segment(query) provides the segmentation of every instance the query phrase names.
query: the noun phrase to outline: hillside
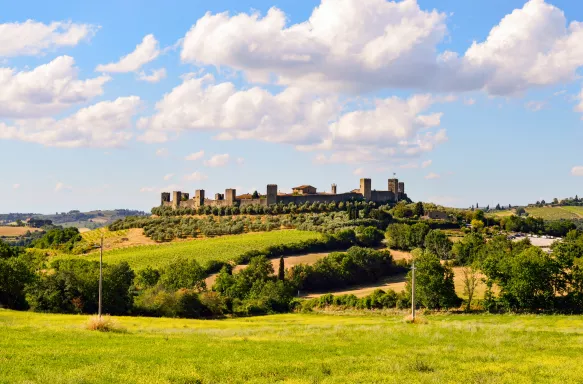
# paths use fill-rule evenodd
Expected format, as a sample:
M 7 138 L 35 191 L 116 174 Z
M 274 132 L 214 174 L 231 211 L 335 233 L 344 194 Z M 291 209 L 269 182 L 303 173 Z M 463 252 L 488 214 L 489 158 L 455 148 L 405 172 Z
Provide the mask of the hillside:
M 288 244 L 310 239 L 320 238 L 320 234 L 316 232 L 289 230 L 268 232 L 258 232 L 217 237 L 213 238 L 199 239 L 152 245 L 135 246 L 126 248 L 119 248 L 104 252 L 103 260 L 107 263 L 118 263 L 126 260 L 134 270 L 139 270 L 149 266 L 157 268 L 162 267 L 177 256 L 196 260 L 203 264 L 211 260 L 227 261 L 249 250 L 263 249 L 271 245 Z M 69 258 L 80 258 L 88 260 L 99 260 L 97 251 L 90 254 L 77 256 L 67 255 L 60 255 L 56 259 Z
M 427 315 L 425 324 L 412 325 L 404 322 L 404 313 L 379 315 L 361 313 L 352 315 L 292 314 L 222 320 L 199 320 L 119 317 L 115 319 L 125 331 L 121 333 L 101 333 L 84 329 L 89 316 L 44 314 L 0 310 L 0 359 L 10 364 L 2 364 L 2 381 L 13 383 L 37 382 L 42 383 L 232 383 L 383 383 L 387 382 L 444 383 L 523 383 L 540 382 L 577 383 L 583 375 L 583 367 L 580 363 L 583 316 L 490 315 Z
M 142 211 L 123 209 L 116 209 L 114 210 L 97 210 L 85 212 L 81 212 L 77 210 L 66 212 L 51 214 L 17 213 L 0 214 L 0 224 L 7 224 L 16 222 L 17 220 L 24 221 L 29 218 L 35 218 L 45 220 L 51 220 L 53 224 L 65 227 L 72 227 L 94 229 L 104 227 L 119 219 L 129 216 L 143 216 L 148 214 Z
M 563 219 L 567 220 L 578 219 L 583 219 L 583 207 L 579 206 L 547 206 L 543 207 L 526 207 L 525 210 L 530 216 L 547 220 L 558 220 Z M 514 215 L 514 210 L 504 210 L 502 211 L 496 211 L 491 214 L 494 216 L 501 217 Z

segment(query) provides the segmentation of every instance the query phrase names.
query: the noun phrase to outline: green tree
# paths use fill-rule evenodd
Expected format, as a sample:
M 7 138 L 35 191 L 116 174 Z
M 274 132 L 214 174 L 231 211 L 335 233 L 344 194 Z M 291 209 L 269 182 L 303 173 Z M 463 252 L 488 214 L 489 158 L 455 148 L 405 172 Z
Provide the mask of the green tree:
M 176 290 L 183 288 L 186 289 L 193 289 L 201 291 L 206 289 L 206 281 L 205 283 L 206 274 L 203 268 L 196 260 L 180 258 L 177 258 L 164 269 L 161 275 L 160 282 L 163 286 L 169 289 Z
M 433 254 L 438 256 L 440 259 L 445 260 L 449 259 L 450 257 L 453 244 L 444 232 L 440 230 L 431 230 L 427 235 L 425 239 L 425 247 L 427 251 Z
M 436 255 L 427 250 L 418 250 L 414 252 L 414 259 L 416 271 L 415 274 L 416 300 L 420 305 L 429 309 L 446 309 L 455 307 L 459 305 L 460 301 L 455 292 L 452 269 L 446 264 L 442 264 Z M 411 287 L 411 271 L 407 276 L 406 291 L 410 301 Z
M 284 258 L 285 257 L 281 256 L 279 262 L 278 275 L 278 279 L 282 281 L 285 280 L 285 265 Z
M 425 243 L 425 239 L 427 235 L 431 229 L 426 223 L 420 222 L 415 224 L 410 227 L 410 232 L 409 247 L 414 248 L 423 247 Z
M 28 307 L 25 297 L 25 287 L 33 281 L 35 276 L 27 264 L 22 259 L 15 257 L 9 258 L 0 258 L 0 307 L 23 310 Z
M 380 244 L 384 237 L 383 232 L 372 226 L 366 227 L 361 226 L 357 228 L 356 236 L 358 243 L 362 245 L 367 247 L 371 247 L 376 246 Z
M 420 217 L 424 216 L 425 213 L 423 203 L 421 202 L 417 202 L 414 209 L 414 215 Z

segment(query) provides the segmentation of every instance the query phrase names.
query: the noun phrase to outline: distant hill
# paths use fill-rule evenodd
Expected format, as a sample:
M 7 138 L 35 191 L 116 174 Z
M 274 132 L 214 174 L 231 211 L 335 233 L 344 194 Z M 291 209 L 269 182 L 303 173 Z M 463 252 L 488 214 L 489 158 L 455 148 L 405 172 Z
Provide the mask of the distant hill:
M 106 226 L 116 220 L 129 216 L 148 216 L 146 212 L 136 210 L 120 209 L 112 210 L 97 210 L 86 212 L 81 212 L 77 210 L 73 210 L 68 212 L 57 213 L 48 215 L 31 213 L 16 213 L 0 214 L 0 225 L 5 224 L 5 225 L 14 223 L 19 220 L 24 222 L 27 218 L 35 218 L 45 220 L 51 220 L 53 224 L 65 227 L 72 227 L 94 229 Z

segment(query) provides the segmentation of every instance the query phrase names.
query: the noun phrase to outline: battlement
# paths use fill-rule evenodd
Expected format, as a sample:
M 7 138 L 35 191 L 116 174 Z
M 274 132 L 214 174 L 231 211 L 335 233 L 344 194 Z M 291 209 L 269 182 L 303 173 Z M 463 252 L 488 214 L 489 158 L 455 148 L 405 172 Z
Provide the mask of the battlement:
M 337 184 L 332 184 L 331 193 L 317 193 L 315 187 L 304 185 L 294 188 L 294 193 L 289 194 L 279 193 L 277 184 L 267 184 L 265 197 L 253 198 L 248 194 L 237 197 L 236 190 L 232 188 L 226 189 L 224 193 L 216 193 L 213 199 L 205 199 L 205 190 L 200 189 L 195 191 L 193 199 L 189 199 L 189 193 L 184 193 L 180 191 L 166 192 L 161 193 L 161 206 L 170 206 L 176 209 L 180 207 L 195 208 L 202 206 L 239 206 L 257 204 L 263 205 L 284 204 L 294 203 L 298 205 L 306 203 L 326 203 L 359 200 L 371 201 L 379 203 L 394 203 L 407 198 L 405 191 L 405 183 L 394 178 L 388 180 L 388 191 L 371 190 L 371 178 L 361 178 L 360 183 L 360 188 L 343 193 L 337 193 Z

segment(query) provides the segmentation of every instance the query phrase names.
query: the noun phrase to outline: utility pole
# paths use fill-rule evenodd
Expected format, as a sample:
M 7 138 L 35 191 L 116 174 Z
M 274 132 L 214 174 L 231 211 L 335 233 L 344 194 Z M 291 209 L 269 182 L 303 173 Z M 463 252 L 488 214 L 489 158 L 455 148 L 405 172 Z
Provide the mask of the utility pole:
M 98 315 L 100 321 L 102 317 L 102 276 L 103 278 L 102 271 L 103 247 L 103 243 L 104 237 L 102 232 L 101 236 L 100 249 L 100 255 L 99 276 L 99 286 L 98 307 Z
M 415 298 L 415 269 L 416 271 L 415 265 L 415 261 L 413 261 L 411 269 L 412 271 L 412 285 L 411 283 L 412 289 L 411 295 L 412 307 L 411 306 L 412 313 L 412 321 L 415 321 L 415 311 L 416 307 Z

